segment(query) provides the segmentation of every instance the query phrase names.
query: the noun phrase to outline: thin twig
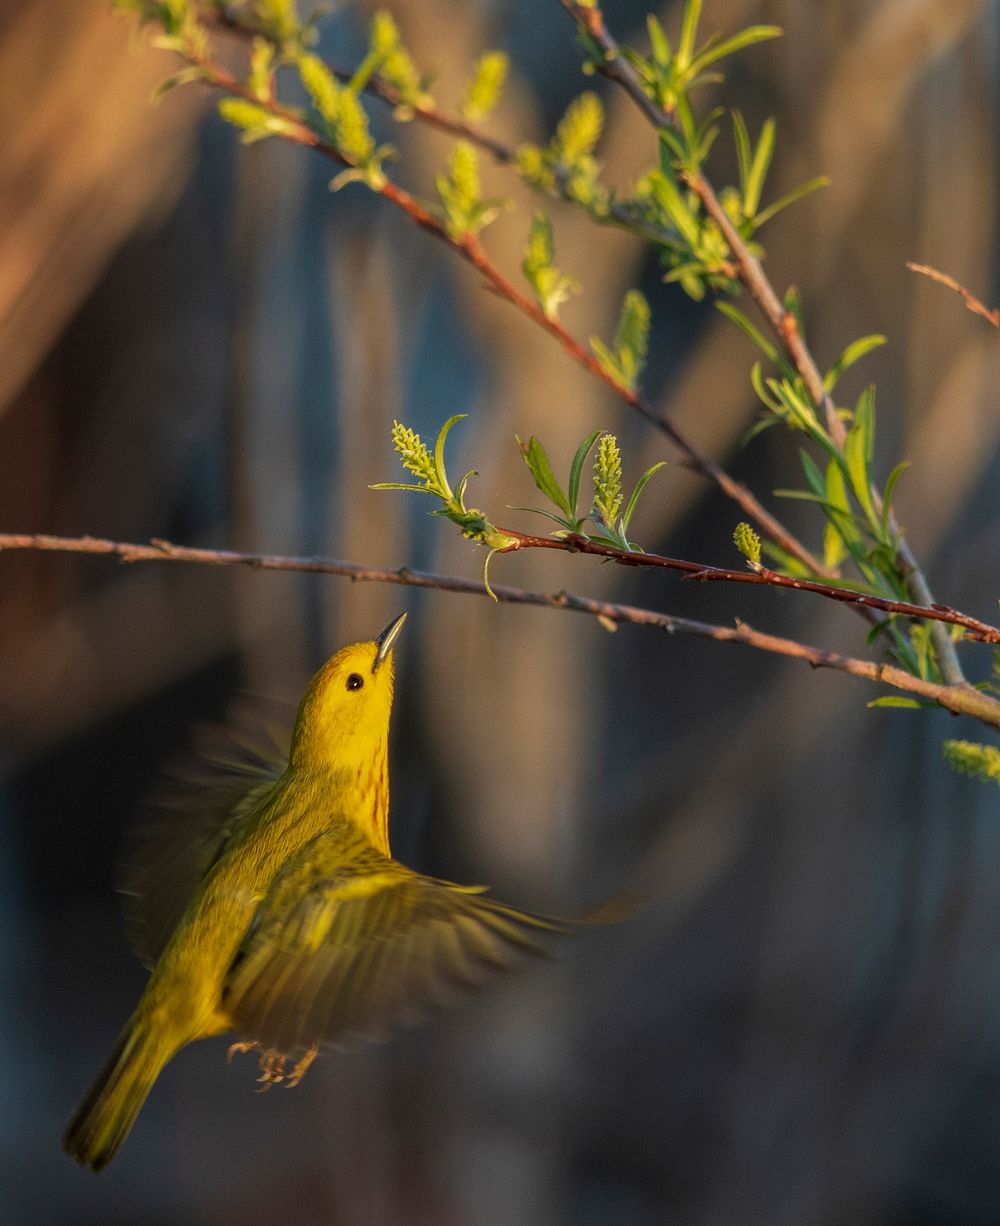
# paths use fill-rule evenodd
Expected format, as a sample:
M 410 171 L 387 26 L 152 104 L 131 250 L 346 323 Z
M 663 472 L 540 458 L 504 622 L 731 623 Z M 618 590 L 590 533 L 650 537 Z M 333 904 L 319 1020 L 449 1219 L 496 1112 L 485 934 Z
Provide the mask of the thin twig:
M 729 247 L 739 278 L 750 294 L 803 381 L 815 406 L 823 411 L 831 438 L 841 447 L 845 437 L 845 429 L 832 398 L 825 388 L 817 365 L 800 332 L 794 314 L 785 309 L 762 267 L 730 219 L 709 182 L 702 175 L 686 174 L 685 179 L 721 232 Z M 604 58 L 601 71 L 623 89 L 656 130 L 675 130 L 675 118 L 649 98 L 638 73 L 607 28 L 600 7 L 580 4 L 577 0 L 559 0 L 560 4 L 600 49 Z M 899 542 L 898 556 L 912 591 L 922 605 L 930 607 L 935 603 L 928 583 L 891 513 L 888 523 Z M 957 685 L 964 681 L 954 644 L 940 624 L 932 624 L 931 631 L 942 674 L 949 683 Z M 873 489 L 873 503 L 881 510 L 881 496 Z
M 923 275 L 936 282 L 945 286 L 961 296 L 969 310 L 987 320 L 994 327 L 1000 330 L 1000 308 L 990 309 L 979 299 L 953 277 L 927 265 L 907 261 L 907 268 Z
M 858 659 L 757 631 L 741 621 L 730 627 L 701 622 L 656 611 L 559 592 L 549 594 L 502 585 L 492 585 L 492 594 L 501 602 L 540 606 L 582 613 L 597 617 L 604 624 L 631 624 L 738 644 L 806 662 L 813 668 L 829 668 L 912 694 L 957 714 L 968 715 L 993 728 L 1000 728 L 1000 702 L 968 685 L 942 685 L 920 679 L 895 666 Z M 255 554 L 183 546 L 159 539 L 144 545 L 91 537 L 71 538 L 40 534 L 0 534 L 0 552 L 21 550 L 115 556 L 123 562 L 168 561 L 227 566 L 244 566 L 259 570 L 316 573 L 344 576 L 358 582 L 380 582 L 482 596 L 491 595 L 483 583 L 452 576 L 433 574 L 404 567 L 389 569 L 326 558 Z
M 872 595 L 852 589 L 784 575 L 760 565 L 753 569 L 735 570 L 638 550 L 626 550 L 599 542 L 578 534 L 568 534 L 562 538 L 536 536 L 503 527 L 497 530 L 516 539 L 516 543 L 497 552 L 514 552 L 524 549 L 547 549 L 598 556 L 628 566 L 668 569 L 685 572 L 689 581 L 714 581 L 786 588 L 813 593 L 834 601 L 897 615 L 960 626 L 966 631 L 965 638 L 990 644 L 1000 644 L 1000 629 L 946 605 L 937 604 L 929 606 Z

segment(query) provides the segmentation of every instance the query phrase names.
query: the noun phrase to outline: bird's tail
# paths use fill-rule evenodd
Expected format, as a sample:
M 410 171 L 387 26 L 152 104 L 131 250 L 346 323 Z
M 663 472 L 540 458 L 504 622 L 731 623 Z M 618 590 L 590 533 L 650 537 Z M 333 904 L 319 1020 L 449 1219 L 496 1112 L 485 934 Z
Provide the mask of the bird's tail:
M 63 1148 L 73 1159 L 95 1171 L 102 1169 L 114 1156 L 130 1130 L 156 1079 L 173 1052 L 172 1046 L 146 1022 L 132 1019 L 119 1037 L 110 1058 L 69 1123 L 63 1138 Z

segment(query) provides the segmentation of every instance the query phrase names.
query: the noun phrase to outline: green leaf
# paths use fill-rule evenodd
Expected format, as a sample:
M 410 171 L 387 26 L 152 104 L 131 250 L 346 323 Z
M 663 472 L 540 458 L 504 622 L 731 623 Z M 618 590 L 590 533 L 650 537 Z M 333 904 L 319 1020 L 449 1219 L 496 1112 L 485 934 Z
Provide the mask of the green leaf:
M 813 578 L 813 573 L 799 558 L 783 549 L 773 542 L 764 540 L 761 547 L 762 553 L 767 555 L 783 573 L 792 577 L 803 578 Z
M 589 342 L 602 369 L 616 381 L 623 382 L 622 373 L 618 365 L 616 356 L 601 339 L 595 336 L 590 336 Z
M 450 486 L 447 480 L 444 458 L 444 449 L 447 436 L 454 424 L 466 418 L 468 414 L 456 414 L 449 418 L 442 427 L 436 440 L 434 454 L 434 465 L 442 491 L 445 491 L 448 497 L 452 496 Z
M 884 335 L 873 334 L 859 338 L 848 345 L 834 364 L 827 373 L 823 381 L 824 390 L 829 393 L 833 391 L 840 378 L 847 370 L 868 353 L 886 343 L 887 339 Z
M 768 360 L 774 364 L 778 363 L 779 353 L 776 346 L 772 344 L 740 310 L 727 301 L 720 300 L 715 303 L 717 309 L 733 322 L 764 355 Z
M 523 458 L 531 473 L 538 489 L 570 519 L 576 518 L 574 510 L 558 483 L 544 448 L 535 436 L 531 436 L 526 446 L 518 437 L 517 442 Z
M 697 246 L 701 238 L 699 222 L 689 206 L 672 178 L 672 172 L 654 172 L 649 173 L 648 179 L 656 197 L 673 225 L 692 248 Z M 661 137 L 661 148 L 664 143 Z
M 835 570 L 840 567 L 848 553 L 844 539 L 837 525 L 832 517 L 828 517 L 824 526 L 823 539 L 823 560 L 825 568 L 829 570 Z
M 750 27 L 729 38 L 706 47 L 690 64 L 689 73 L 693 75 L 701 74 L 709 65 L 757 43 L 782 36 L 782 30 L 775 26 L 759 25 Z
M 386 482 L 384 483 L 372 483 L 367 486 L 372 490 L 400 490 L 418 492 L 425 492 L 438 497 L 438 492 L 426 485 L 418 485 L 403 483 Z
M 739 182 L 745 184 L 749 178 L 752 161 L 752 150 L 748 130 L 744 118 L 738 110 L 733 110 L 732 115 L 733 130 L 737 157 Z M 744 206 L 744 215 L 746 211 Z
M 554 514 L 544 509 L 517 505 L 508 506 L 509 510 L 521 511 L 542 516 L 555 523 L 563 529 L 568 529 L 568 521 L 564 518 Z
M 694 50 L 696 35 L 702 7 L 702 0 L 686 0 L 683 15 L 679 44 L 676 58 L 679 65 L 682 69 L 686 69 L 691 63 Z
M 576 519 L 579 489 L 583 468 L 597 440 L 604 431 L 598 429 L 586 437 L 578 447 L 571 463 L 567 494 L 569 507 L 571 508 L 571 518 Z
M 661 24 L 654 15 L 648 14 L 646 18 L 646 24 L 653 58 L 660 66 L 668 64 L 671 58 L 669 42 Z
M 909 465 L 909 461 L 902 461 L 893 468 L 887 479 L 883 496 L 883 506 L 881 523 L 883 539 L 887 539 L 890 533 L 889 524 L 891 513 L 891 504 L 895 486 L 905 470 Z
M 868 702 L 868 708 L 891 708 L 914 709 L 932 708 L 940 705 L 933 701 L 917 699 L 894 695 L 886 696 Z
M 800 447 L 799 452 L 801 464 L 808 483 L 815 494 L 820 498 L 825 500 L 827 496 L 826 482 L 809 453 Z
M 753 220 L 753 229 L 754 233 L 785 208 L 798 201 L 815 191 L 829 185 L 830 179 L 826 176 L 816 176 L 789 192 L 756 214 Z
M 871 491 L 874 442 L 874 387 L 868 387 L 860 396 L 855 409 L 853 422 L 844 440 L 843 452 L 852 491 L 876 531 L 879 527 L 879 520 L 876 516 Z
M 775 137 L 775 121 L 769 118 L 763 126 L 743 188 L 743 209 L 745 217 L 752 218 L 757 213 L 765 179 L 773 156 Z
M 199 80 L 203 78 L 203 70 L 199 67 L 194 66 L 182 69 L 168 77 L 156 86 L 151 96 L 151 100 L 155 103 L 170 91 L 179 86 Z
M 628 501 L 620 522 L 623 534 L 627 532 L 640 497 L 642 493 L 652 476 L 660 469 L 666 465 L 666 461 L 661 461 L 652 465 L 639 479 Z

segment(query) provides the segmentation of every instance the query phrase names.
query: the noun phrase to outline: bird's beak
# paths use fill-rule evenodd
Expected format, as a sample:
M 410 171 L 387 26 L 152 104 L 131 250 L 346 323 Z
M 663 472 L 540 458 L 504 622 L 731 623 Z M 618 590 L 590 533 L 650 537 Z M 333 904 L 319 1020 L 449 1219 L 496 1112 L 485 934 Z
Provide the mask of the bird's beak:
M 389 655 L 407 617 L 407 613 L 404 612 L 393 620 L 374 640 L 377 649 L 372 668 L 374 674 Z

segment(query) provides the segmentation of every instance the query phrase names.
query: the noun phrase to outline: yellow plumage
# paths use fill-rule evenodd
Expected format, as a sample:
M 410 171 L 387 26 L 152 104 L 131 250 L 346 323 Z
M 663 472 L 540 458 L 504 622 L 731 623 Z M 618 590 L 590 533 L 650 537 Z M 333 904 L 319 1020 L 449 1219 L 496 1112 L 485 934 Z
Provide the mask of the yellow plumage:
M 406 615 L 394 621 L 378 639 L 342 648 L 314 677 L 301 703 L 286 763 L 269 767 L 264 761 L 205 781 L 200 828 L 174 839 L 174 849 L 140 863 L 133 885 L 138 945 L 153 969 L 146 988 L 103 1071 L 68 1126 L 63 1145 L 73 1158 L 97 1171 L 114 1156 L 164 1065 L 184 1044 L 233 1030 L 245 1041 L 235 1047 L 260 1047 L 265 1081 L 283 1080 L 286 1057 L 299 1060 L 288 1081 L 297 1082 L 320 1045 L 380 1037 L 395 1026 L 411 1023 L 525 952 L 540 952 L 539 933 L 566 930 L 567 922 L 523 913 L 487 897 L 481 888 L 459 886 L 415 873 L 389 856 L 387 742 L 393 690 L 391 647 Z

